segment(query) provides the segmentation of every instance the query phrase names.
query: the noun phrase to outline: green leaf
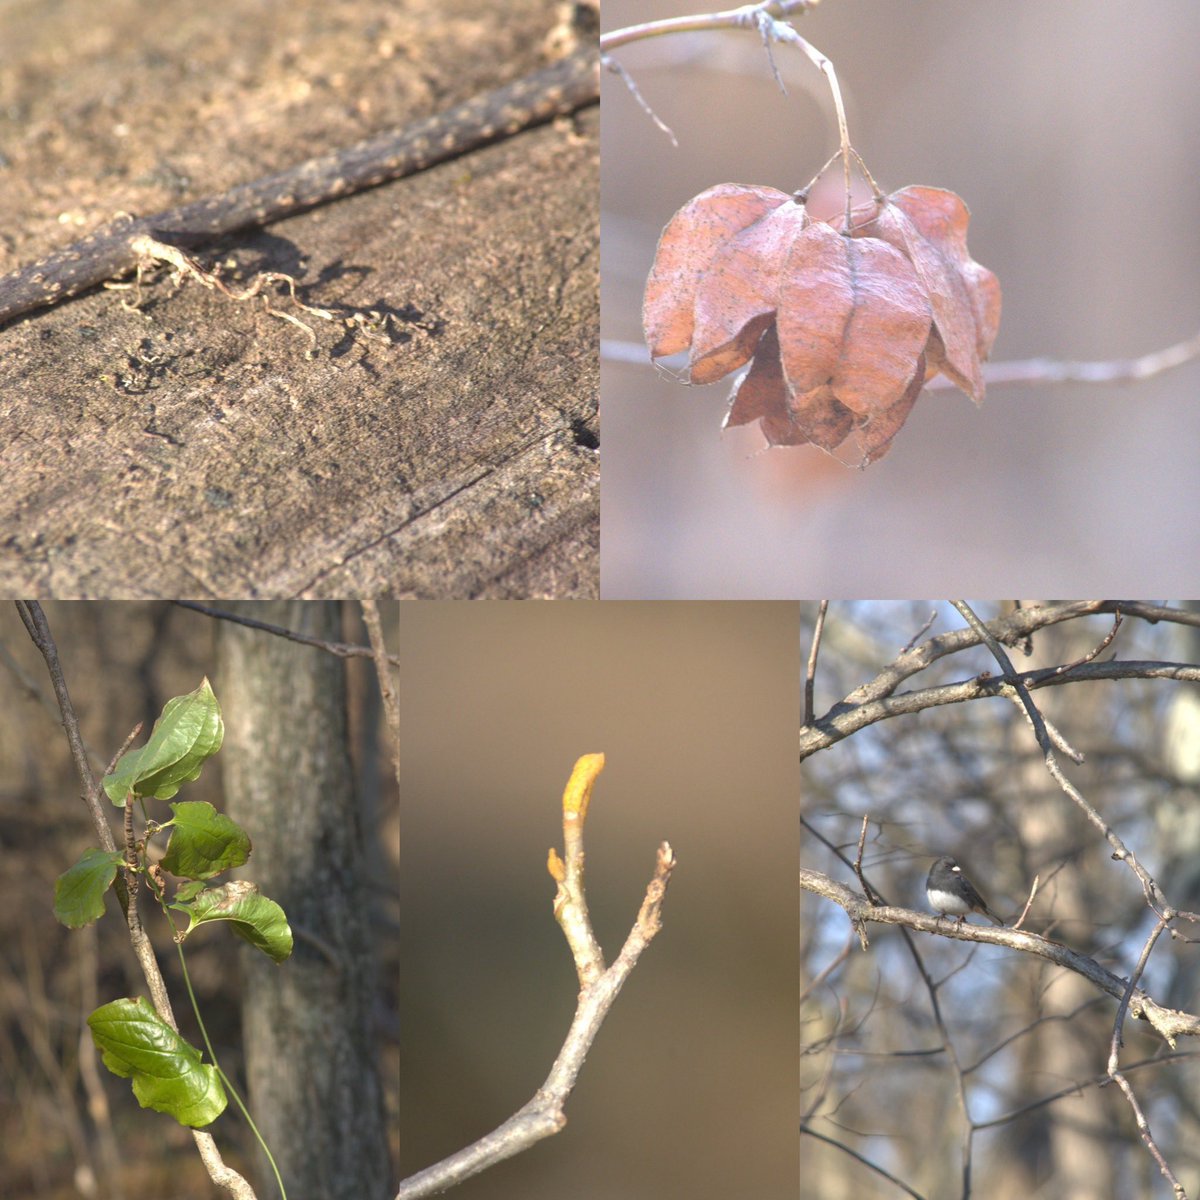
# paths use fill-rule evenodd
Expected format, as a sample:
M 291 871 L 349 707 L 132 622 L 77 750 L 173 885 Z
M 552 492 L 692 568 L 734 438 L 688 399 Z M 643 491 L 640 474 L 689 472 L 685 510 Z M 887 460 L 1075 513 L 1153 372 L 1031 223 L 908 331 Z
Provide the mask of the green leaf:
M 182 1125 L 200 1127 L 210 1124 L 226 1107 L 227 1100 L 218 1074 L 214 1066 L 202 1063 L 201 1053 L 164 1022 L 144 998 L 116 1000 L 95 1010 L 88 1018 L 94 1041 L 101 1051 L 105 1066 L 116 1075 L 133 1080 L 133 1091 L 141 1106 L 170 1114 Z
M 205 760 L 217 752 L 222 743 L 224 730 L 219 705 L 206 677 L 194 692 L 168 700 L 145 746 L 122 755 L 113 771 L 102 783 L 114 805 L 123 806 L 127 794 L 166 800 L 175 795 L 181 784 L 198 778 Z
M 98 919 L 104 913 L 104 894 L 111 885 L 124 860 L 122 851 L 106 852 L 96 848 L 87 849 L 76 863 L 56 880 L 54 911 L 56 918 L 68 928 L 80 928 Z
M 252 851 L 250 838 L 238 825 L 207 802 L 186 801 L 169 805 L 174 813 L 170 842 L 161 863 L 163 868 L 175 875 L 197 880 L 207 879 L 222 871 L 244 864 Z
M 293 945 L 292 934 L 283 909 L 273 901 L 259 893 L 257 885 L 248 881 L 236 880 L 217 888 L 203 891 L 187 904 L 177 901 L 169 907 L 187 914 L 190 924 L 179 939 L 184 940 L 198 925 L 218 920 L 231 921 L 233 932 L 279 963 L 291 955 Z
M 204 890 L 204 886 L 202 882 L 190 882 L 178 888 L 174 898 L 176 902 L 184 903 L 191 900 L 202 891 Z

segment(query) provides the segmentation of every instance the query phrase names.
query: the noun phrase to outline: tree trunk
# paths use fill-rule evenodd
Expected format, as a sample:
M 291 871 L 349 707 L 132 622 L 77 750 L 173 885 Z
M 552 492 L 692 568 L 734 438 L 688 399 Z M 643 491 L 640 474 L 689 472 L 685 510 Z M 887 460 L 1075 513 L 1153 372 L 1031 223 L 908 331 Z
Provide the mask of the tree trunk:
M 229 814 L 250 832 L 254 851 L 242 874 L 285 909 L 295 937 L 294 955 L 280 966 L 248 947 L 243 949 L 243 1034 L 251 1111 L 280 1168 L 290 1200 L 376 1200 L 388 1194 L 391 1177 L 381 1093 L 369 1023 L 375 976 L 365 913 L 367 904 L 361 824 L 347 749 L 344 665 L 338 657 L 259 631 L 223 622 L 220 627 L 218 693 L 226 723 L 225 747 L 221 756 Z M 281 602 L 232 606 L 243 614 L 330 640 L 341 639 L 337 604 Z M 262 1200 L 278 1191 L 264 1160 L 259 1173 Z

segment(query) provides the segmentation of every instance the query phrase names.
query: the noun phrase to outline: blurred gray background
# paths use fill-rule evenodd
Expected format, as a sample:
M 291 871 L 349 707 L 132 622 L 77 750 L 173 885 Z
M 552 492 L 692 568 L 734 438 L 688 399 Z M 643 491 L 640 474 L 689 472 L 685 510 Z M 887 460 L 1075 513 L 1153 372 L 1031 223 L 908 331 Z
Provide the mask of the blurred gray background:
M 606 597 L 803 596 L 818 579 L 823 595 L 906 595 L 917 578 L 925 590 L 1001 593 L 1016 561 L 1035 594 L 1073 594 L 1148 575 L 1165 591 L 1189 592 L 1195 513 L 1199 504 L 1200 362 L 1138 384 L 993 387 L 981 411 L 957 391 L 925 392 L 885 460 L 859 473 L 808 447 L 759 453 L 764 441 L 754 428 L 720 432 L 729 384 L 687 389 L 652 367 L 604 354 L 603 593 Z M 852 140 L 885 191 L 916 183 L 952 188 L 971 208 L 970 250 L 1000 276 L 1006 302 L 993 362 L 1034 357 L 1105 359 L 1141 355 L 1184 339 L 1200 328 L 1200 250 L 1191 223 L 1200 204 L 1200 78 L 1193 51 L 1200 38 L 1200 7 L 1185 0 L 973 0 L 823 0 L 796 28 L 834 61 L 846 99 Z M 612 74 L 605 77 L 602 116 L 602 330 L 608 341 L 639 344 L 641 292 L 662 226 L 695 193 L 723 181 L 798 189 L 837 146 L 826 80 L 797 50 L 776 48 L 790 96 L 779 94 L 755 34 L 723 31 L 666 37 L 623 48 L 614 54 L 680 141 L 675 150 Z M 693 0 L 606 0 L 605 28 L 712 9 Z

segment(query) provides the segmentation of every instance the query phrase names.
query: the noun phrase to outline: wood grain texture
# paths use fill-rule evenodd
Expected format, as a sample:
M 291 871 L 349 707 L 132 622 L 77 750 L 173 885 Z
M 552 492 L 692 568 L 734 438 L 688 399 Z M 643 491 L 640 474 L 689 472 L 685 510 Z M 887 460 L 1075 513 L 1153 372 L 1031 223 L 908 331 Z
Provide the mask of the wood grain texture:
M 235 257 L 243 275 L 274 269 L 297 275 L 308 303 L 334 308 L 376 308 L 391 314 L 392 346 L 315 322 L 321 351 L 309 361 L 305 337 L 281 321 L 192 285 L 149 287 L 141 313 L 126 312 L 113 294 L 99 290 L 12 322 L 0 334 L 0 593 L 90 597 L 219 596 L 583 597 L 598 591 L 598 110 L 589 106 L 568 121 L 542 126 L 394 182 L 220 242 L 200 258 Z M 186 159 L 196 178 L 229 178 L 230 150 L 217 139 L 198 145 L 191 126 L 171 123 L 180 102 L 143 81 L 133 99 L 121 97 L 121 114 L 156 134 L 150 161 Z M 241 95 L 232 87 L 212 125 L 250 130 L 280 164 L 304 160 L 312 142 L 284 110 L 249 124 Z M 538 69 L 537 47 L 554 17 L 552 3 L 495 5 L 518 56 L 503 73 L 523 77 Z M 479 47 L 439 42 L 438 78 L 461 76 L 467 102 L 481 93 Z M 331 60 L 329 29 L 295 31 L 314 76 L 334 75 L 353 59 Z M 52 112 L 92 112 L 81 69 L 74 78 L 46 53 L 59 87 Z M 212 37 L 238 38 L 241 0 L 214 0 L 204 14 Z M 70 193 L 99 187 L 81 157 L 63 181 L 47 173 L 38 185 Z M 242 50 L 257 83 L 278 41 L 265 33 Z M 24 257 L 30 246 L 0 188 L 0 223 Z M 307 118 L 324 130 L 344 122 L 344 108 L 313 105 Z M 434 70 L 417 38 L 409 73 L 419 80 Z M 196 86 L 218 88 L 222 53 L 213 49 L 211 71 Z M 288 20 L 321 22 L 321 11 L 280 8 Z M 74 44 L 52 27 L 46 42 L 69 56 Z M 432 7 L 426 36 L 432 46 L 445 27 Z M 130 4 L 129 22 L 169 21 Z M 39 19 L 72 20 L 70 1 Z M 113 38 L 120 51 L 144 62 L 129 38 Z M 342 8 L 370 19 L 376 7 L 352 2 Z M 111 213 L 124 201 L 108 195 L 93 206 Z M 42 142 L 30 142 L 27 161 L 36 162 Z

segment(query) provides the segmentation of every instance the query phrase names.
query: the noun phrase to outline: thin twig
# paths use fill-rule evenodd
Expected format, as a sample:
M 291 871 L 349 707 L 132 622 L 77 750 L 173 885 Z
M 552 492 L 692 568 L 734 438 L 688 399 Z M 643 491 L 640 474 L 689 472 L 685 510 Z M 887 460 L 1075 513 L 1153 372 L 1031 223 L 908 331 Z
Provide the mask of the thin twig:
M 1178 1200 L 1186 1200 L 1186 1191 L 1172 1171 L 1155 1140 L 1144 1112 L 1131 1086 L 1119 1068 L 1119 1054 L 1122 1041 L 1122 1030 L 1132 994 L 1145 969 L 1154 946 L 1174 914 L 1164 912 L 1148 936 L 1119 1006 L 1114 1023 L 1107 1066 L 1107 1076 L 1117 1084 L 1130 1105 L 1141 1137 L 1163 1176 L 1171 1185 Z
M 865 813 L 862 819 L 853 866 L 854 872 L 859 881 L 868 900 L 875 904 L 878 898 L 873 888 L 864 877 L 862 866 L 862 858 L 869 821 L 869 816 Z
M 996 639 L 964 601 L 951 601 L 978 634 L 995 656 L 1006 676 L 1006 682 L 1012 686 L 1038 741 L 1048 771 L 1068 797 L 1084 812 L 1088 819 L 1102 834 L 1112 849 L 1114 859 L 1126 863 L 1138 878 L 1151 906 L 1157 910 L 1166 907 L 1166 901 L 1157 884 L 1116 832 L 1069 781 L 1058 764 L 1045 720 L 1030 695 L 1026 681 L 1019 676 Z M 1089 667 L 1104 666 L 1109 664 L 1085 664 Z
M 599 101 L 598 54 L 594 45 L 583 44 L 571 54 L 523 78 L 404 127 L 183 206 L 141 218 L 123 218 L 21 270 L 0 277 L 0 324 L 40 306 L 52 305 L 135 268 L 140 256 L 134 244 L 140 236 L 188 249 L 226 233 L 270 223 L 411 174 L 534 127 Z
M 1106 1072 L 1085 1080 L 1074 1083 L 998 1116 L 979 1123 L 978 1129 L 989 1129 L 1001 1127 L 1064 1098 L 1078 1096 L 1088 1087 L 1103 1087 L 1110 1081 Z M 1164 1065 L 1169 1065 L 1200 1057 L 1200 1051 L 1188 1051 L 1143 1059 L 1126 1066 L 1125 1073 L 1130 1074 L 1137 1070 Z
M 1022 910 L 1017 920 L 1012 924 L 1011 928 L 1015 929 L 1019 929 L 1023 923 L 1031 908 L 1039 888 L 1040 879 L 1040 875 L 1035 875 L 1028 897 Z
M 878 1165 L 843 1143 L 816 1131 L 808 1123 L 802 1123 L 800 1127 L 801 1133 L 833 1146 L 865 1166 L 900 1189 L 906 1194 L 918 1200 L 925 1200 L 924 1196 Z
M 804 695 L 805 699 L 802 725 L 807 726 L 811 725 L 814 714 L 815 677 L 819 649 L 829 603 L 828 599 L 820 601 L 814 628 L 813 639 L 806 667 Z
M 390 668 L 398 663 L 398 656 L 389 656 L 386 650 L 386 643 L 377 603 L 374 598 L 365 598 L 360 602 L 373 654 L 378 683 L 390 733 L 393 765 L 398 788 L 402 792 L 400 768 L 400 723 L 398 699 L 392 680 Z
M 1114 616 L 1113 626 L 1103 640 L 1084 656 L 1070 663 L 1063 664 L 1056 668 L 1056 674 L 1065 674 L 1092 661 L 1113 642 L 1122 624 L 1123 619 L 1119 609 Z
M 606 54 L 630 43 L 655 37 L 684 32 L 710 31 L 721 28 L 757 28 L 760 15 L 769 16 L 773 13 L 788 17 L 795 11 L 799 16 L 816 4 L 817 0 L 770 0 L 765 3 L 753 4 L 709 14 L 702 14 L 647 22 L 602 34 L 600 38 L 600 50 Z
M 1091 362 L 1060 360 L 1044 357 L 1026 360 L 997 361 L 983 364 L 983 379 L 988 388 L 1017 384 L 1112 384 L 1144 381 L 1200 358 L 1200 333 L 1189 339 L 1138 358 Z M 602 360 L 651 365 L 645 345 L 639 342 L 604 339 L 601 343 Z M 949 378 L 939 374 L 925 383 L 924 391 L 951 390 L 959 386 Z
M 239 624 L 320 649 L 339 657 L 375 657 L 374 647 L 324 640 L 246 616 L 217 609 L 201 603 L 183 600 L 174 600 L 176 606 L 192 610 L 213 618 Z M 399 666 L 399 655 L 386 655 L 386 661 L 393 666 Z
M 984 379 L 988 387 L 1026 383 L 1116 383 L 1141 381 L 1186 364 L 1200 356 L 1200 331 L 1188 339 L 1136 358 L 1092 361 L 1057 360 L 1045 357 L 984 364 Z M 945 376 L 938 376 L 926 383 L 926 389 L 952 388 L 958 386 Z

